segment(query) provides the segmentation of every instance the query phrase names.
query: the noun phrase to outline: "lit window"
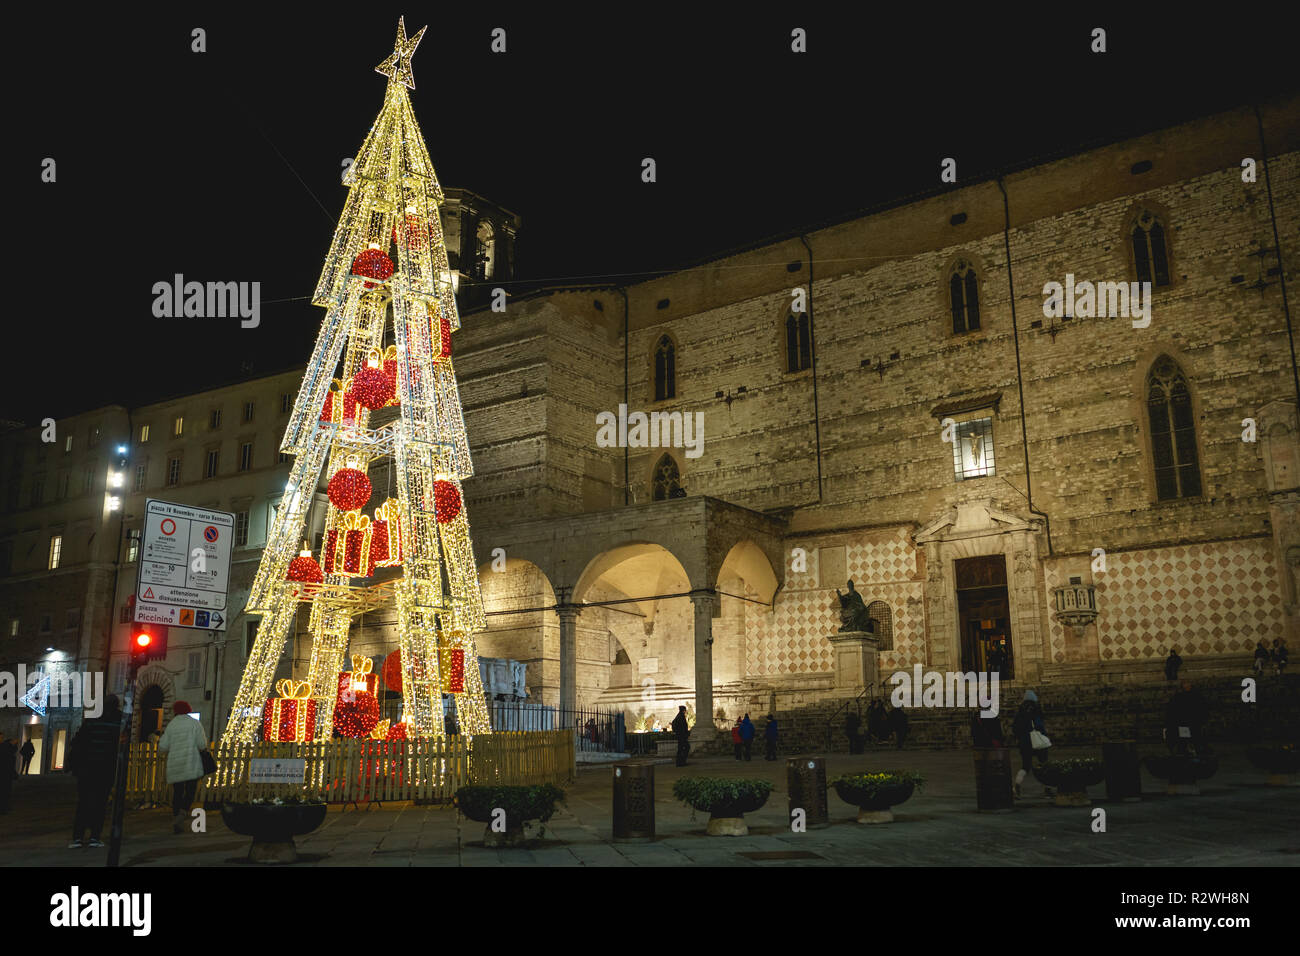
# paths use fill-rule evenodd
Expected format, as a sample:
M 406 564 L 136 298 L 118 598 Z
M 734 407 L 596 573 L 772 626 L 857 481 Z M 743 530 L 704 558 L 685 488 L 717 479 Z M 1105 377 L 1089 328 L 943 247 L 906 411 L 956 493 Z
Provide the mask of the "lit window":
M 65 439 L 65 453 L 70 453 L 73 448 L 73 435 L 68 435 Z
M 20 625 L 20 620 L 17 616 L 10 619 L 9 633 L 10 637 L 18 637 Z
M 177 416 L 174 421 L 174 428 L 173 433 L 175 437 L 180 437 L 183 433 L 184 420 L 182 416 Z
M 127 534 L 127 563 L 133 563 L 138 559 L 141 540 L 141 529 L 128 529 Z
M 149 425 L 146 424 L 141 426 L 139 441 L 141 443 L 147 443 L 149 440 Z
M 974 478 L 994 475 L 994 449 L 992 433 L 992 418 L 982 418 L 957 424 L 953 446 L 956 480 L 960 481 Z
M 62 545 L 62 535 L 53 535 L 50 539 L 48 559 L 48 569 L 53 570 L 58 568 L 60 564 Z

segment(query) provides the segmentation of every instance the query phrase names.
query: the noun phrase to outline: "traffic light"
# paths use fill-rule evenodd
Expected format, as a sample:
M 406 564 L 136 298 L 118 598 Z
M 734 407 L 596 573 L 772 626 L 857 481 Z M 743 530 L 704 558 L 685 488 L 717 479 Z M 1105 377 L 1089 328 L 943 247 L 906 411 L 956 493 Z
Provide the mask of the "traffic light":
M 167 649 L 167 627 L 137 624 L 132 628 L 130 642 L 130 662 L 136 667 L 149 661 L 166 658 Z

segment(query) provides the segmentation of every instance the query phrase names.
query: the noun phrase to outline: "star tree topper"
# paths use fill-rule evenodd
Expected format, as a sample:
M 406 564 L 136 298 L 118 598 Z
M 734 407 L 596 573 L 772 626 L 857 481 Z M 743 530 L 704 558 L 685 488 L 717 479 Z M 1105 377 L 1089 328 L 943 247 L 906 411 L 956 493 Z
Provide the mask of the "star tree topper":
M 404 23 L 404 17 L 399 17 L 394 52 L 376 68 L 376 72 L 399 80 L 410 89 L 415 88 L 410 61 L 427 27 L 422 27 L 411 39 L 407 38 Z

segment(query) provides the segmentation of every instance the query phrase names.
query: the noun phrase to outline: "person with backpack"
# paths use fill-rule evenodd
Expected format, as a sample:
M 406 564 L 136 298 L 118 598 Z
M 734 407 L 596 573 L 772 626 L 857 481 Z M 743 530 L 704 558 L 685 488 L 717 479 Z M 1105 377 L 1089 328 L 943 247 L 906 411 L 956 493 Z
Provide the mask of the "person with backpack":
M 742 739 L 743 747 L 744 760 L 749 761 L 752 757 L 752 744 L 755 734 L 755 728 L 746 712 L 740 726 L 740 734 Z
M 118 699 L 111 695 L 106 698 L 101 717 L 84 720 L 71 745 L 68 765 L 77 780 L 77 802 L 74 816 L 73 837 L 68 848 L 77 849 L 83 847 L 83 837 L 89 830 L 89 846 L 93 848 L 104 847 L 101 836 L 108 799 L 115 780 L 120 736 L 122 732 L 122 716 Z
M 205 774 L 201 752 L 207 749 L 208 743 L 200 722 L 190 717 L 191 708 L 186 701 L 176 701 L 173 705 L 174 716 L 165 729 L 158 746 L 159 752 L 167 754 L 166 780 L 173 788 L 173 833 L 184 833 L 199 781 Z
M 1014 783 L 1014 792 L 1017 797 L 1022 796 L 1022 784 L 1026 776 L 1032 768 L 1033 761 L 1036 757 L 1044 765 L 1047 761 L 1047 757 L 1051 744 L 1045 733 L 1045 723 L 1042 710 L 1035 692 L 1031 689 L 1026 691 L 1021 704 L 1014 719 L 1012 730 L 1018 744 L 1022 760 L 1022 769 L 1017 773 Z M 1051 796 L 1051 788 L 1045 788 L 1047 795 Z

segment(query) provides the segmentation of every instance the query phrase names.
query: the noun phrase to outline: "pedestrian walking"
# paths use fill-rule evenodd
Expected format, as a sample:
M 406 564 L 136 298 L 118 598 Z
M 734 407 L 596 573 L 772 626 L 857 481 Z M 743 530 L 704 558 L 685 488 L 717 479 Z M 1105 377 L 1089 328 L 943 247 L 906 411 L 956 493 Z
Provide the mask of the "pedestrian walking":
M 28 775 L 30 766 L 35 753 L 34 746 L 29 738 L 22 746 L 19 751 L 22 758 L 21 775 Z
M 769 714 L 766 719 L 765 732 L 766 751 L 765 760 L 773 761 L 777 759 L 776 753 L 778 738 L 778 726 L 774 715 Z
M 186 701 L 176 701 L 173 705 L 174 716 L 165 729 L 158 746 L 159 752 L 167 754 L 166 781 L 172 785 L 173 833 L 184 833 L 199 781 L 204 774 L 201 751 L 206 750 L 208 743 L 200 721 L 190 718 L 191 707 Z
M 16 766 L 18 751 L 16 739 L 12 740 L 0 737 L 0 814 L 6 814 L 10 811 L 13 783 L 17 776 Z
M 744 761 L 750 761 L 752 757 L 752 744 L 755 734 L 755 729 L 747 712 L 743 718 L 740 727 L 743 749 Z
M 670 725 L 677 741 L 676 760 L 676 766 L 686 766 L 689 753 L 689 739 L 690 729 L 687 722 L 685 705 L 680 705 L 678 714 L 674 718 Z
M 1171 649 L 1169 656 L 1165 659 L 1164 672 L 1167 680 L 1171 682 L 1177 680 L 1179 670 L 1182 666 L 1183 660 L 1179 655 L 1176 647 Z
M 1263 640 L 1258 640 L 1254 655 L 1254 670 L 1257 676 L 1262 675 L 1265 668 L 1269 663 L 1271 658 L 1269 649 Z
M 1046 764 L 1051 743 L 1045 732 L 1045 720 L 1036 693 L 1031 689 L 1026 690 L 1021 704 L 1013 721 L 1012 731 L 1017 741 L 1022 760 L 1022 769 L 1017 773 L 1014 783 L 1014 792 L 1017 797 L 1022 796 L 1022 784 L 1032 765 L 1035 758 L 1042 764 Z M 1045 788 L 1045 793 L 1050 796 L 1052 792 L 1050 788 Z
M 741 734 L 741 718 L 737 718 L 731 730 L 731 735 L 733 746 L 735 760 L 740 761 L 742 758 L 743 740 Z
M 902 750 L 907 735 L 909 731 L 910 723 L 905 711 L 901 706 L 893 708 L 889 715 L 889 727 L 895 737 L 897 749 Z
M 73 836 L 68 848 L 77 849 L 83 847 L 83 837 L 89 831 L 89 846 L 104 847 L 101 837 L 108 797 L 114 783 L 122 724 L 119 700 L 111 695 L 106 698 L 101 717 L 84 720 L 71 745 L 68 764 L 77 781 L 77 803 L 74 815 Z

